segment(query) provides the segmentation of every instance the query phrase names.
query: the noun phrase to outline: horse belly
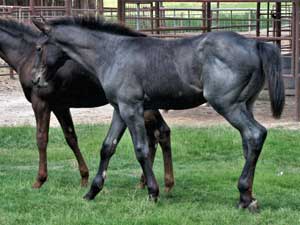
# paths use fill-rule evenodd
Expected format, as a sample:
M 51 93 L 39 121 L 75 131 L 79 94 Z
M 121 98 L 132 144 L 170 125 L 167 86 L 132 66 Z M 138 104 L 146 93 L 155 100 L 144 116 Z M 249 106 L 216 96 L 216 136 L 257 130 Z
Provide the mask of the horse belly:
M 54 88 L 52 92 L 48 94 L 47 98 L 52 105 L 59 107 L 72 107 L 76 108 L 95 107 L 102 106 L 108 104 L 106 97 L 101 85 L 88 77 L 87 75 L 76 74 L 71 76 L 60 78 L 61 80 L 53 83 L 58 84 Z
M 201 89 L 197 89 L 196 87 L 188 88 L 179 88 L 169 89 L 171 88 L 161 89 L 155 93 L 150 93 L 149 96 L 145 93 L 145 105 L 147 108 L 168 109 L 186 109 L 195 107 L 200 105 L 206 102 L 206 101 L 203 96 L 203 92 Z

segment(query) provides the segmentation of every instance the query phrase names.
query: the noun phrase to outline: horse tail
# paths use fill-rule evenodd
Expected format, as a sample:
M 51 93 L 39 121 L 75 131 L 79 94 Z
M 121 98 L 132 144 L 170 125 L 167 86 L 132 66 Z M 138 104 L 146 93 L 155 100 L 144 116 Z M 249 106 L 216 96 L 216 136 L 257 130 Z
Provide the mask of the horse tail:
M 281 68 L 281 58 L 279 49 L 274 45 L 261 42 L 258 42 L 258 48 L 259 56 L 261 60 L 262 66 L 263 71 L 268 81 L 269 96 L 270 96 L 272 114 L 274 118 L 280 118 L 284 107 L 285 101 L 285 92 L 284 85 Z

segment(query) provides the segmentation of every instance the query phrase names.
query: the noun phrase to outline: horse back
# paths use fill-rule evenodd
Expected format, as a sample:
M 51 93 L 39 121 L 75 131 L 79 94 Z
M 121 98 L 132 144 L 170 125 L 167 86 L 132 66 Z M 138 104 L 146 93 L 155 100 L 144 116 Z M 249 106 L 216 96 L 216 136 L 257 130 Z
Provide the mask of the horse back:
M 202 95 L 201 70 L 201 64 L 198 59 L 194 48 L 193 47 L 193 39 L 185 39 L 168 41 L 153 39 L 148 39 L 144 38 L 135 51 L 137 55 L 135 61 L 139 62 L 134 67 L 138 68 L 133 72 L 136 72 L 137 79 L 140 83 L 143 89 L 146 102 L 150 105 L 159 107 L 163 105 L 167 108 L 177 109 L 188 108 L 202 104 L 199 101 Z

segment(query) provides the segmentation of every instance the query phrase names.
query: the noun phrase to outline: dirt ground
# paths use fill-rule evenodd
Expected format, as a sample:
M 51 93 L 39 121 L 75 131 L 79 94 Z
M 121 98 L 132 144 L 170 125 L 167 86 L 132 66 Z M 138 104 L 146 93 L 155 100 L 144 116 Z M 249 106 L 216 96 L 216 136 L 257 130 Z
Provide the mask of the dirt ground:
M 34 115 L 30 103 L 25 99 L 17 75 L 15 79 L 11 79 L 7 76 L 0 76 L 0 126 L 34 125 L 35 125 Z M 168 111 L 168 113 L 162 112 L 163 115 L 169 125 L 182 125 L 198 127 L 219 125 L 228 123 L 209 106 L 200 106 L 196 108 L 188 110 Z M 282 119 L 276 120 L 271 117 L 271 114 L 267 91 L 263 91 L 256 103 L 254 110 L 255 110 L 256 119 L 267 127 L 281 127 L 289 129 L 300 129 L 300 123 L 294 120 L 295 114 L 295 109 L 294 98 L 291 91 L 287 91 L 286 104 Z M 83 124 L 110 123 L 112 112 L 112 108 L 109 104 L 103 107 L 91 108 L 71 109 L 73 119 L 75 124 Z M 56 119 L 52 114 L 51 121 L 51 126 L 59 126 Z

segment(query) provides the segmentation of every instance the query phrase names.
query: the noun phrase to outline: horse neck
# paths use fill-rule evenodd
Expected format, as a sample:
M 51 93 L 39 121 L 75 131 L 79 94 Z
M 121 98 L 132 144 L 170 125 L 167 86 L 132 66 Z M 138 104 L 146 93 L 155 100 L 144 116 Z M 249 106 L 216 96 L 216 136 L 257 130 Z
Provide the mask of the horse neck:
M 23 62 L 26 62 L 31 54 L 32 54 L 32 50 L 34 43 L 29 41 L 25 39 L 24 39 L 22 35 L 14 35 L 0 28 L 0 57 L 7 63 L 16 71 L 19 73 L 19 69 Z
M 75 61 L 80 64 L 92 74 L 96 74 L 98 70 L 110 60 L 110 56 L 114 53 L 117 45 L 118 38 L 114 35 L 107 34 L 103 32 L 86 31 L 82 32 L 82 29 L 78 28 L 79 29 L 70 29 L 70 31 L 67 29 L 58 29 L 55 36 L 55 40 L 67 55 Z

